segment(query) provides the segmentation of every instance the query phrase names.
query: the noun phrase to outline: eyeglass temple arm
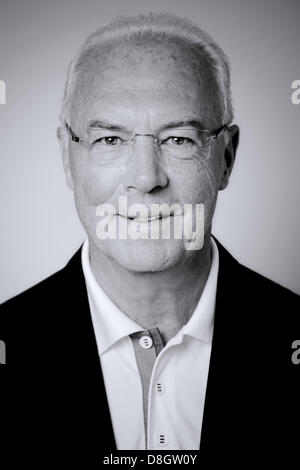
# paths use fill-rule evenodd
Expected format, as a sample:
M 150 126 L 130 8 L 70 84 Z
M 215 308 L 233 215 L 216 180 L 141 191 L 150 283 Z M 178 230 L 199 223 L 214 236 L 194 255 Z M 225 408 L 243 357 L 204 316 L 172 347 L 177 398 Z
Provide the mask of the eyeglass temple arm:
M 71 140 L 75 142 L 80 142 L 80 138 L 75 135 L 67 123 L 66 121 L 65 124 L 66 128 L 69 133 L 71 137 Z
M 211 133 L 211 137 L 215 138 L 213 139 L 218 139 L 220 135 L 228 129 L 229 129 L 229 128 L 228 124 L 224 124 L 223 126 L 218 129 L 217 130 L 217 131 Z

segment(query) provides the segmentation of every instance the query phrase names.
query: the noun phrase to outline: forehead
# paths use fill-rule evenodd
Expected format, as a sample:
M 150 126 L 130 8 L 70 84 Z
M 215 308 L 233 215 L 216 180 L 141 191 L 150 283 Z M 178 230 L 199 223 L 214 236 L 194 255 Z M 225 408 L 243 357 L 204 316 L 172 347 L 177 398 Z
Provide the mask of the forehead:
M 104 45 L 97 49 L 89 52 L 83 59 L 81 71 L 78 77 L 72 101 L 72 116 L 83 126 L 88 121 L 99 117 L 99 113 L 106 118 L 115 117 L 131 121 L 143 119 L 144 115 L 149 121 L 174 118 L 174 113 L 181 118 L 193 118 L 197 113 L 202 120 L 206 120 L 208 124 L 219 121 L 220 114 L 216 101 L 216 81 L 206 58 L 193 48 L 185 45 L 182 41 L 166 44 L 154 40 L 145 42 L 133 41 L 124 44 Z

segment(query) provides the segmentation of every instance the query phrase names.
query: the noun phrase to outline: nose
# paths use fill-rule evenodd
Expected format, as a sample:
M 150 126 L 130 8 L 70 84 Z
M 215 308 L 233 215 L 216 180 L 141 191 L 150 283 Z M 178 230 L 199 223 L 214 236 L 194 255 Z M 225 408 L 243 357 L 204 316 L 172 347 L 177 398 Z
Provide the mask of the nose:
M 142 192 L 146 193 L 166 187 L 168 183 L 167 175 L 162 167 L 154 147 L 153 137 L 150 135 L 140 135 L 135 137 L 135 140 L 133 144 L 133 148 L 129 149 L 131 154 L 126 166 L 123 183 L 125 190 L 128 191 L 133 188 Z

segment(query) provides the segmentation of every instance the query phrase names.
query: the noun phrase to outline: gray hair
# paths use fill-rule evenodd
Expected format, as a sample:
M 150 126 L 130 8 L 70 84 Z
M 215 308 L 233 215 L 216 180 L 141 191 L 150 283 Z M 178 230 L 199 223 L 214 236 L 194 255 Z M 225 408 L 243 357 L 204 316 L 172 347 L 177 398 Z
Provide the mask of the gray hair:
M 230 123 L 233 118 L 233 112 L 230 83 L 230 64 L 228 59 L 223 51 L 207 32 L 201 29 L 189 20 L 169 13 L 149 13 L 147 14 L 142 14 L 132 17 L 119 17 L 109 24 L 99 29 L 88 37 L 78 52 L 69 65 L 67 75 L 61 110 L 60 119 L 62 124 L 66 121 L 70 120 L 72 96 L 76 85 L 77 79 L 84 66 L 84 62 L 88 54 L 96 50 L 102 45 L 106 43 L 113 43 L 122 42 L 136 38 L 140 39 L 149 38 L 163 40 L 181 39 L 186 43 L 187 47 L 191 46 L 196 47 L 205 58 L 211 67 L 217 82 L 218 88 L 216 95 L 216 99 L 222 111 L 223 123 Z

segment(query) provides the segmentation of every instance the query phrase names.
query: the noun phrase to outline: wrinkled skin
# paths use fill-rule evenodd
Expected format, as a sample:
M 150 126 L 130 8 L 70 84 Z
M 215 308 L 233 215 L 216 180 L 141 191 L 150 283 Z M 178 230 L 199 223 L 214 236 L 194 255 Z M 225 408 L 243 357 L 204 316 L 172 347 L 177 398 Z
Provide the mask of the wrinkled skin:
M 204 59 L 197 63 L 194 53 L 187 54 L 179 44 L 162 47 L 162 44 L 150 44 L 107 46 L 91 57 L 78 82 L 72 108 L 71 127 L 77 135 L 84 136 L 87 123 L 93 119 L 103 119 L 126 126 L 137 133 L 156 133 L 164 123 L 176 120 L 200 119 L 206 128 L 212 130 L 222 126 L 220 113 L 214 104 L 215 82 Z M 218 191 L 226 186 L 232 163 L 225 160 L 224 139 L 212 147 L 210 160 L 203 163 L 196 157 L 188 161 L 163 161 L 156 156 L 151 139 L 138 139 L 129 161 L 121 166 L 115 164 L 101 165 L 97 162 L 89 161 L 82 148 L 72 143 L 69 149 L 69 157 L 65 163 L 69 185 L 74 189 L 77 211 L 93 245 L 104 253 L 129 269 L 141 271 L 156 271 L 165 269 L 191 255 L 185 249 L 183 240 L 99 240 L 96 234 L 96 225 L 100 218 L 95 215 L 98 204 L 109 203 L 118 208 L 118 197 L 126 194 L 129 203 L 142 203 L 148 206 L 153 203 L 183 204 L 190 203 L 205 203 L 205 229 L 207 233 L 210 229 Z
M 78 213 L 89 238 L 91 263 L 97 279 L 115 302 L 130 316 L 146 326 L 159 324 L 163 316 L 166 320 L 166 337 L 175 332 L 192 311 L 206 281 L 210 264 L 210 232 L 218 191 L 226 188 L 234 161 L 237 142 L 238 128 L 234 125 L 229 132 L 211 147 L 209 160 L 202 162 L 197 156 L 185 161 L 158 158 L 151 139 L 143 137 L 137 138 L 129 159 L 123 164 L 111 162 L 107 164 L 88 158 L 88 154 L 82 146 L 72 141 L 62 127 L 58 133 L 61 143 L 64 166 L 68 185 L 73 189 Z M 155 134 L 169 121 L 198 119 L 205 129 L 214 130 L 223 125 L 221 112 L 215 100 L 216 83 L 205 59 L 197 57 L 194 51 L 186 49 L 180 42 L 163 44 L 153 41 L 149 43 L 127 43 L 103 46 L 87 58 L 84 69 L 79 77 L 72 102 L 70 126 L 76 135 L 85 139 L 88 121 L 99 119 L 122 125 L 136 133 Z M 118 197 L 127 195 L 129 204 L 142 203 L 148 206 L 154 203 L 204 204 L 205 210 L 205 240 L 203 248 L 197 251 L 186 251 L 185 240 L 130 240 L 99 240 L 96 234 L 96 227 L 99 219 L 96 215 L 96 207 L 107 202 L 118 208 Z M 149 315 L 153 315 L 153 306 L 158 314 L 149 321 Z M 176 326 L 175 316 L 181 316 Z

